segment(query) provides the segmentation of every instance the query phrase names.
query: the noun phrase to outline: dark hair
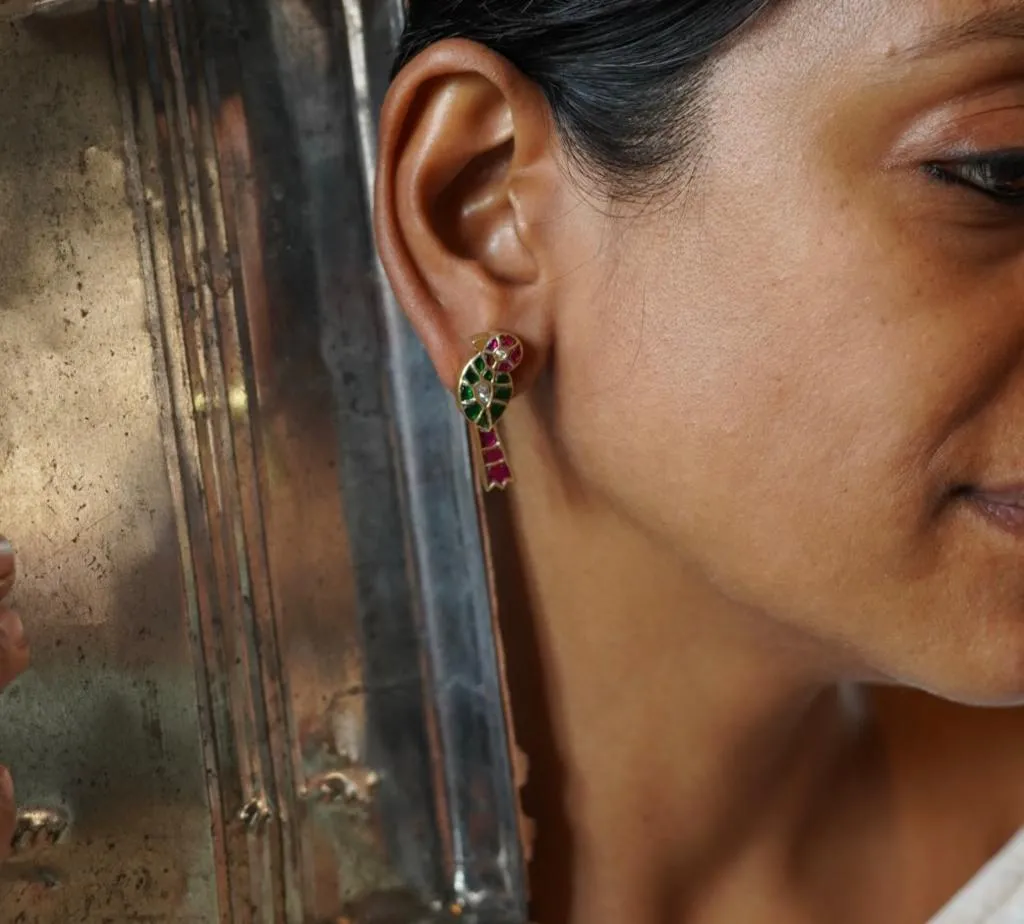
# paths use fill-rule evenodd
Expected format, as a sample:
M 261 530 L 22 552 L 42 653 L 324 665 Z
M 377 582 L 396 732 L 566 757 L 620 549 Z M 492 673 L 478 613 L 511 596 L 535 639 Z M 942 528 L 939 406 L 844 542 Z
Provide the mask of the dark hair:
M 560 132 L 575 161 L 622 191 L 645 192 L 666 170 L 679 166 L 703 133 L 701 113 L 706 76 L 716 49 L 772 0 L 408 0 L 406 24 L 396 63 L 396 71 L 434 42 L 456 36 L 479 42 L 505 57 L 543 89 Z

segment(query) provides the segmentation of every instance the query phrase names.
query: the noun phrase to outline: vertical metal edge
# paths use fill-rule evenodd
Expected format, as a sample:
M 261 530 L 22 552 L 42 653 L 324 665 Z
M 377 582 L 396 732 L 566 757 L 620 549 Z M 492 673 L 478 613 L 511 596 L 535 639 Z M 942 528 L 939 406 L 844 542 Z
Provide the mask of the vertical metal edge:
M 357 864 L 342 871 L 350 879 L 344 916 L 358 920 L 392 919 L 396 900 L 408 915 L 411 907 L 446 896 L 442 835 L 446 826 L 438 821 L 437 749 L 431 735 L 430 707 L 424 685 L 425 660 L 407 517 L 403 506 L 387 380 L 386 352 L 370 236 L 345 31 L 337 27 L 332 0 L 310 4 L 307 0 L 270 0 L 250 7 L 249 43 L 275 58 L 272 76 L 259 62 L 251 61 L 252 71 L 275 84 L 245 100 L 257 144 L 266 146 L 271 125 L 275 143 L 298 167 L 289 191 L 306 216 L 308 260 L 303 263 L 305 297 L 315 305 L 318 316 L 321 358 L 330 376 L 345 521 L 349 531 L 367 707 L 366 752 L 369 765 L 381 776 L 371 819 L 385 839 L 392 874 L 364 887 L 358 897 L 349 890 L 362 879 Z M 334 818 L 333 825 L 353 827 L 353 819 Z
M 239 323 L 262 324 L 289 317 L 291 293 L 281 289 L 281 272 L 296 267 L 285 254 L 292 248 L 313 258 L 301 260 L 305 320 L 318 319 L 323 362 L 331 370 L 340 452 L 344 516 L 360 550 L 355 576 L 364 630 L 380 619 L 389 629 L 359 653 L 384 669 L 363 677 L 365 687 L 345 687 L 345 695 L 374 701 L 390 718 L 398 714 L 413 720 L 379 724 L 399 733 L 383 750 L 382 781 L 371 811 L 335 812 L 309 798 L 309 780 L 303 780 L 296 812 L 299 817 L 299 856 L 308 916 L 339 886 L 339 902 L 355 901 L 362 914 L 387 902 L 404 883 L 391 872 L 384 873 L 370 844 L 380 807 L 396 796 L 418 821 L 401 850 L 432 865 L 437 851 L 417 849 L 434 833 L 431 805 L 420 795 L 419 766 L 402 760 L 406 747 L 421 752 L 416 739 L 423 718 L 413 714 L 407 675 L 389 669 L 416 635 L 405 627 L 405 565 L 392 531 L 381 532 L 380 522 L 392 523 L 390 454 L 384 454 L 378 417 L 375 332 L 365 322 L 372 316 L 361 294 L 363 211 L 353 212 L 344 163 L 349 138 L 337 134 L 343 118 L 326 127 L 316 119 L 298 126 L 307 95 L 333 99 L 338 88 L 329 61 L 317 60 L 303 40 L 319 40 L 321 22 L 311 23 L 311 11 L 304 2 L 235 3 L 230 0 L 202 0 L 204 41 L 230 45 L 219 53 L 216 79 L 225 76 L 224 96 L 214 104 L 217 147 L 222 160 L 224 210 L 237 235 Z M 273 222 L 275 195 L 265 196 L 283 165 L 288 169 L 289 210 L 303 215 L 302 228 L 284 245 L 266 236 Z M 338 855 L 338 877 L 328 875 L 309 849 L 316 828 L 318 838 L 331 828 L 330 848 L 355 835 L 368 852 L 362 857 Z M 262 410 L 264 386 L 273 394 L 274 365 L 263 328 L 260 342 L 253 333 L 249 345 L 257 372 L 255 400 Z M 343 284 L 356 283 L 346 324 L 338 324 L 340 286 L 330 276 L 344 263 Z M 257 442 L 257 462 L 267 503 L 275 503 L 266 482 L 262 444 Z M 237 58 L 238 73 L 220 71 L 224 58 Z M 346 679 L 341 661 L 350 653 L 341 648 L 336 680 Z M 413 884 L 434 878 L 414 869 Z M 324 158 L 336 157 L 341 171 L 328 169 Z M 339 549 L 338 566 L 343 568 L 345 549 Z M 336 254 L 340 238 L 351 244 Z M 349 379 L 359 380 L 357 389 L 347 388 Z M 296 778 L 308 768 L 296 763 Z M 269 429 L 274 411 L 261 423 Z M 314 139 L 313 153 L 302 141 Z
M 131 126 L 152 118 L 156 134 L 149 142 L 153 179 L 161 191 L 162 213 L 150 202 L 139 230 L 159 224 L 159 233 L 147 233 L 150 240 L 167 237 L 169 249 L 160 262 L 167 264 L 166 295 L 155 302 L 165 361 L 177 388 L 170 415 L 175 430 L 171 476 L 184 502 L 177 513 L 187 582 L 195 616 L 196 662 L 211 704 L 210 728 L 217 760 L 211 788 L 217 790 L 213 823 L 222 833 L 217 878 L 224 892 L 222 920 L 275 922 L 283 919 L 288 876 L 282 867 L 283 839 L 272 835 L 270 793 L 276 793 L 271 740 L 287 734 L 282 722 L 272 735 L 268 724 L 265 679 L 275 670 L 261 655 L 275 652 L 273 641 L 259 636 L 252 608 L 250 544 L 263 545 L 250 503 L 247 510 L 236 451 L 239 432 L 232 419 L 229 381 L 244 362 L 224 350 L 224 333 L 233 349 L 232 306 L 213 296 L 207 256 L 219 229 L 208 200 L 202 201 L 203 182 L 216 180 L 205 175 L 199 154 L 202 116 L 191 107 L 169 4 L 158 0 L 133 8 L 136 73 L 125 79 L 127 87 L 148 85 L 150 95 L 143 104 L 136 97 Z M 127 34 L 124 4 L 119 4 L 122 45 Z M 134 140 L 137 160 L 139 135 Z
M 518 794 L 513 768 L 493 592 L 466 429 L 395 301 L 378 262 L 377 280 L 390 357 L 389 381 L 397 443 L 402 462 L 404 495 L 413 536 L 417 582 L 427 638 L 433 706 L 440 734 L 452 859 L 450 900 L 459 912 L 465 911 L 486 924 L 520 924 L 527 919 L 525 865 L 519 828 Z M 400 0 L 383 4 L 356 0 L 342 0 L 358 111 L 368 215 L 371 211 L 376 145 L 376 116 L 386 88 L 386 68 L 403 16 Z M 470 826 L 488 802 L 494 814 L 490 838 L 484 843 Z M 439 528 L 458 537 L 454 545 L 440 546 L 431 539 Z M 483 753 L 466 739 L 478 733 L 481 720 L 486 724 Z M 366 13 L 379 19 L 368 30 Z
M 225 386 L 228 432 L 238 519 L 235 534 L 238 575 L 251 657 L 256 662 L 258 677 L 254 677 L 254 696 L 260 708 L 261 761 L 269 771 L 261 784 L 276 821 L 271 869 L 279 873 L 273 903 L 289 922 L 301 920 L 301 897 L 297 883 L 299 866 L 293 810 L 296 768 L 292 752 L 297 741 L 284 690 L 285 678 L 278 645 L 276 617 L 267 558 L 260 485 L 262 480 L 258 441 L 253 424 L 253 398 L 256 394 L 249 354 L 244 289 L 230 284 L 229 255 L 237 251 L 232 213 L 225 206 L 234 201 L 221 182 L 221 150 L 216 143 L 212 119 L 218 99 L 199 50 L 195 21 L 185 16 L 185 3 L 164 7 L 167 32 L 178 35 L 170 41 L 172 69 L 181 99 L 189 101 L 188 112 L 181 106 L 181 133 L 191 132 L 194 145 L 194 182 L 205 267 L 204 289 L 210 302 Z M 195 69 L 185 78 L 189 63 Z
M 124 5 L 122 0 L 104 0 L 103 9 L 106 18 L 112 68 L 120 107 L 127 196 L 134 216 L 146 311 L 154 359 L 153 375 L 159 408 L 167 475 L 174 507 L 183 582 L 182 595 L 198 695 L 199 735 L 205 765 L 218 907 L 215 913 L 220 924 L 230 924 L 234 919 L 228 871 L 228 856 L 220 787 L 221 760 L 218 753 L 208 658 L 201 621 L 195 574 L 191 566 L 193 558 L 181 465 L 191 441 L 175 410 L 187 388 L 187 372 L 171 358 L 177 353 L 171 348 L 179 335 L 163 306 L 157 278 L 155 245 L 142 175 L 136 124 L 140 104 L 128 76 Z
M 224 481 L 218 454 L 223 444 L 221 421 L 215 418 L 224 391 L 218 363 L 206 351 L 206 307 L 195 260 L 194 221 L 183 149 L 189 143 L 176 132 L 177 95 L 168 74 L 164 36 L 159 15 L 160 1 L 138 5 L 142 46 L 147 68 L 158 134 L 154 153 L 163 195 L 175 292 L 174 308 L 181 319 L 181 350 L 190 382 L 190 406 L 178 410 L 192 422 L 196 436 L 196 456 L 188 471 L 196 480 L 191 492 L 194 501 L 188 523 L 197 552 L 191 562 L 206 589 L 204 612 L 206 641 L 215 652 L 225 709 L 219 730 L 221 742 L 234 760 L 220 771 L 222 784 L 234 782 L 238 786 L 236 800 L 225 805 L 235 853 L 230 866 L 235 919 L 261 920 L 266 902 L 263 892 L 269 871 L 260 845 L 251 835 L 250 826 L 239 823 L 238 815 L 246 806 L 259 804 L 263 788 L 258 757 L 254 752 L 257 739 L 255 705 L 249 694 L 249 649 L 241 629 L 230 521 L 221 516 L 229 484 Z

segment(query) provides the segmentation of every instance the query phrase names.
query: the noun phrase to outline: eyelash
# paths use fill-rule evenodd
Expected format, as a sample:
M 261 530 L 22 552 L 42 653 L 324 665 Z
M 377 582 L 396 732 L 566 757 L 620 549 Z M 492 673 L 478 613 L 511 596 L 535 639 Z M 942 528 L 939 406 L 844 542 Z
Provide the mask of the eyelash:
M 924 172 L 934 180 L 950 185 L 964 187 L 971 191 L 981 194 L 1001 205 L 1011 207 L 1024 207 L 1024 151 L 1016 150 L 977 155 L 952 161 L 934 162 L 924 165 Z

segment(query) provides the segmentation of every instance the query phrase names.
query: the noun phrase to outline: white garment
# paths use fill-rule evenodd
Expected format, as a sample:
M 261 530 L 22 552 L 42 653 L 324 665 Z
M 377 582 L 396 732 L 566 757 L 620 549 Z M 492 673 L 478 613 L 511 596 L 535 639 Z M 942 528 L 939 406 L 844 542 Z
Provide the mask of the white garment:
M 1024 829 L 974 877 L 929 924 L 1024 924 Z

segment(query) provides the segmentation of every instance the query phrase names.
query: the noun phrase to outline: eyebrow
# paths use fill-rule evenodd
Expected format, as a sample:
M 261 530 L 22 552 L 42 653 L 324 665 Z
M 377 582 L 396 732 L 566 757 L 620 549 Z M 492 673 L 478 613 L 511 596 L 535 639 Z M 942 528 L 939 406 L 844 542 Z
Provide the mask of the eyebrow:
M 1012 7 L 985 11 L 962 21 L 941 27 L 928 37 L 910 47 L 904 54 L 912 58 L 929 58 L 957 51 L 969 46 L 991 41 L 1006 40 L 1024 40 L 1024 4 L 1016 4 Z

